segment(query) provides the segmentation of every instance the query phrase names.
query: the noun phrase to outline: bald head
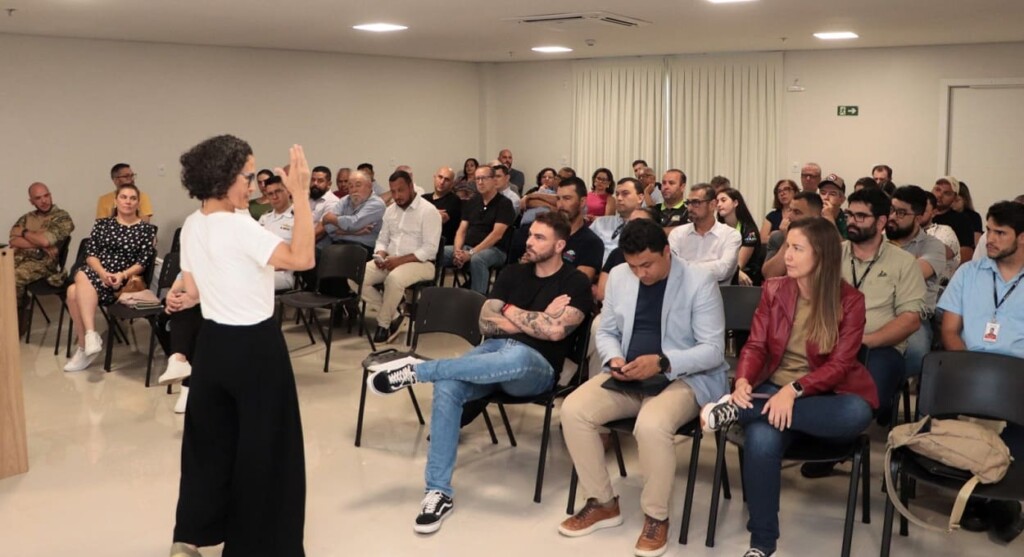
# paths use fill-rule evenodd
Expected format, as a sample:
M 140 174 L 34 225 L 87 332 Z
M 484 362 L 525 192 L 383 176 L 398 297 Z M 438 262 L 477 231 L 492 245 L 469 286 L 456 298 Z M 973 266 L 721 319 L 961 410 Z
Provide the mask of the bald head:
M 498 159 L 500 162 L 502 164 L 509 168 L 512 168 L 513 160 L 512 152 L 508 149 L 502 149 L 499 153 Z
M 29 186 L 28 191 L 30 203 L 40 212 L 45 213 L 49 211 L 53 206 L 51 194 L 47 186 L 43 183 L 39 182 L 35 182 Z
M 455 174 L 452 168 L 447 166 L 442 166 L 437 171 L 434 176 L 433 182 L 435 195 L 445 195 L 451 190 L 454 185 Z

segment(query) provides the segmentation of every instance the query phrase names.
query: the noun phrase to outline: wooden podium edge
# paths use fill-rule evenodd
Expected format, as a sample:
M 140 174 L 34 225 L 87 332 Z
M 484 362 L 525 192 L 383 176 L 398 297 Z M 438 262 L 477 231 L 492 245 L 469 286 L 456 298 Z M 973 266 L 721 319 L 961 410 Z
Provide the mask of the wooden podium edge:
M 0 412 L 0 479 L 27 472 L 29 468 L 20 352 L 14 282 L 14 258 L 13 250 L 9 248 L 0 248 L 0 349 Z

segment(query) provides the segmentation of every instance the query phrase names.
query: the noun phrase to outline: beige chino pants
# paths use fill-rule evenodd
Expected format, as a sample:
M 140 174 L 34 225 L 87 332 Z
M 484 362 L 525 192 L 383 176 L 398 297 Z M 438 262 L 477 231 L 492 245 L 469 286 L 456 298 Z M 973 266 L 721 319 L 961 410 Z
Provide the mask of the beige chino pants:
M 435 267 L 433 262 L 413 262 L 400 265 L 390 272 L 383 269 L 379 269 L 374 262 L 370 260 L 367 264 L 363 281 L 362 298 L 367 304 L 368 308 L 378 306 L 378 325 L 385 328 L 389 326 L 397 314 L 398 307 L 404 296 L 405 290 L 410 286 L 420 281 L 433 280 Z M 372 286 L 384 283 L 383 295 Z

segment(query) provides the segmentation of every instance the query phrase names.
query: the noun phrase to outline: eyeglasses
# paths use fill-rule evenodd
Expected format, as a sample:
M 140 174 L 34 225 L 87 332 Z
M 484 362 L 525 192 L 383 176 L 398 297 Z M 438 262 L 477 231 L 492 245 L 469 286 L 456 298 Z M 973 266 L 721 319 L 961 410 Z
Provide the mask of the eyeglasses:
M 890 215 L 894 215 L 900 219 L 904 218 L 909 215 L 918 216 L 921 214 L 911 211 L 913 210 L 898 209 L 894 207 L 890 210 Z
M 478 176 L 474 177 L 474 181 L 477 182 L 481 182 L 495 178 L 496 177 L 492 175 L 490 176 Z
M 874 215 L 870 213 L 854 212 L 848 210 L 844 212 L 848 218 L 848 219 L 858 223 L 862 223 L 866 221 L 870 218 L 874 218 Z
M 242 177 L 246 179 L 247 183 L 251 185 L 255 179 L 256 175 L 255 173 L 250 173 L 248 174 L 240 174 Z
M 801 178 L 819 178 L 822 176 L 819 174 L 813 174 L 801 173 Z
M 688 199 L 684 202 L 686 206 L 700 206 L 704 204 L 711 203 L 712 199 Z

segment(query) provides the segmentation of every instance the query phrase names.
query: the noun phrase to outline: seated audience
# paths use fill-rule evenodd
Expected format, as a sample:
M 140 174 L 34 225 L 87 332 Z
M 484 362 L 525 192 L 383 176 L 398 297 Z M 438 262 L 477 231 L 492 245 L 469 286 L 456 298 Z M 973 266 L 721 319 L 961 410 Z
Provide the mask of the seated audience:
M 44 279 L 54 286 L 64 283 L 64 274 L 60 268 L 59 251 L 61 244 L 67 240 L 74 229 L 74 224 L 68 212 L 53 204 L 52 196 L 46 184 L 35 182 L 28 187 L 29 202 L 36 209 L 21 216 L 10 229 L 8 244 L 13 249 L 15 296 L 18 318 L 19 333 L 22 333 L 28 298 L 26 294 L 26 286 L 33 282 Z
M 453 193 L 454 184 L 453 180 L 454 172 L 450 167 L 445 166 L 438 169 L 434 177 L 434 191 L 426 194 L 422 197 L 435 206 L 440 215 L 442 223 L 442 233 L 445 245 L 452 245 L 461 220 L 462 208 L 462 200 Z
M 943 311 L 941 333 L 945 350 L 965 350 L 997 353 L 1024 358 L 1024 293 L 1014 293 L 1024 276 L 1024 204 L 1004 201 L 991 206 L 986 216 L 987 243 L 983 244 L 987 257 L 965 263 L 951 279 L 938 304 Z M 1013 541 L 1024 529 L 1020 501 L 985 500 L 974 496 L 967 505 L 960 524 L 967 530 L 982 531 L 994 526 L 996 537 L 1007 543 Z M 1017 424 L 1007 424 L 1001 435 L 1018 463 L 1024 456 L 1024 428 Z
M 709 183 L 715 189 L 716 195 L 727 189 L 732 188 L 731 182 L 726 176 L 716 175 L 711 179 Z
M 256 180 L 260 196 L 249 201 L 249 211 L 251 216 L 258 221 L 262 215 L 272 210 L 272 206 L 266 192 L 266 186 L 267 182 L 274 174 L 268 169 L 262 169 L 257 173 Z
M 508 168 L 501 164 L 495 164 L 491 167 L 495 174 L 495 179 L 497 184 L 498 192 L 510 200 L 517 216 L 520 212 L 521 206 L 521 198 L 510 186 Z
M 644 206 L 653 208 L 664 201 L 663 194 L 661 190 L 662 184 L 657 182 L 655 172 L 651 167 L 646 167 L 641 170 L 639 179 L 642 185 L 643 191 L 643 200 Z
M 509 169 L 510 183 L 517 194 L 522 194 L 525 183 L 525 177 L 522 171 L 518 170 L 513 167 L 513 156 L 511 151 L 506 148 L 499 151 L 498 159 L 502 165 Z M 470 174 L 467 176 L 473 176 L 476 174 Z
M 402 321 L 399 305 L 404 298 L 405 289 L 416 283 L 433 279 L 435 268 L 434 264 L 441 235 L 441 216 L 433 205 L 416 194 L 412 186 L 411 176 L 403 171 L 396 171 L 389 178 L 390 193 L 394 202 L 384 213 L 382 226 L 374 248 L 374 262 L 367 265 L 363 281 L 362 296 L 368 307 L 378 307 L 377 328 L 373 342 L 389 342 L 398 334 Z M 383 293 L 379 292 L 374 286 L 383 284 Z
M 604 256 L 603 260 L 607 260 L 609 255 L 618 245 L 618 239 L 626 220 L 633 211 L 641 206 L 643 193 L 642 187 L 639 181 L 633 178 L 623 178 L 618 181 L 615 191 L 616 214 L 598 217 L 592 222 L 590 228 L 602 241 L 604 245 Z
M 366 248 L 369 256 L 375 246 L 386 207 L 383 201 L 373 193 L 371 183 L 366 175 L 359 170 L 351 174 L 349 195 L 340 201 L 324 214 L 323 223 L 329 243 L 347 243 L 360 245 Z
M 367 162 L 364 162 L 357 166 L 357 171 L 361 171 L 371 184 L 372 192 L 387 204 L 391 204 L 389 186 L 379 184 L 375 179 L 375 173 L 373 165 Z
M 779 230 L 783 219 L 786 215 L 794 195 L 798 190 L 796 185 L 792 180 L 784 179 L 778 181 L 775 185 L 773 191 L 773 209 L 765 217 L 760 230 L 760 236 L 763 242 L 767 243 L 772 232 Z
M 987 251 L 984 249 L 977 249 L 972 257 L 972 260 L 978 260 L 987 257 Z M 977 243 L 980 248 L 985 248 L 987 245 L 987 231 L 982 233 Z M 1016 196 L 1013 201 L 1019 204 L 1024 204 L 1024 194 Z
M 918 186 L 909 185 L 895 189 L 891 201 L 891 210 L 886 229 L 887 239 L 915 257 L 924 280 L 926 289 L 920 327 L 907 340 L 905 355 L 906 375 L 910 377 L 919 375 L 923 358 L 931 350 L 933 335 L 931 320 L 935 312 L 939 287 L 939 279 L 945 268 L 946 262 L 945 255 L 946 247 L 938 239 L 929 235 L 920 228 L 919 219 L 927 204 L 927 193 Z
M 350 179 L 351 169 L 347 167 L 338 168 L 336 175 L 336 189 L 334 192 L 335 196 L 340 199 L 348 195 Z
M 600 432 L 606 422 L 629 417 L 637 418 L 634 430 L 644 479 L 640 502 L 645 521 L 635 547 L 637 555 L 660 555 L 667 549 L 670 500 L 677 468 L 674 436 L 679 427 L 696 418 L 702 405 L 712 403 L 727 392 L 727 367 L 723 357 L 725 324 L 721 294 L 713 276 L 706 270 L 692 266 L 672 256 L 665 231 L 654 222 L 641 220 L 630 222 L 623 230 L 620 245 L 628 264 L 614 268 L 610 277 L 599 330 L 596 334 L 597 350 L 605 372 L 594 376 L 567 397 L 562 407 L 561 418 L 566 444 L 580 478 L 581 488 L 588 498 L 584 508 L 560 524 L 559 533 L 572 538 L 587 535 L 598 529 L 621 525 L 623 520 L 607 469 Z M 637 394 L 608 388 L 607 384 L 649 382 L 657 378 L 664 380 L 658 394 Z
M 822 200 L 822 216 L 835 224 L 843 240 L 847 238 L 847 218 L 843 206 L 846 200 L 845 191 L 845 183 L 842 178 L 833 173 L 825 177 L 818 185 L 818 193 Z
M 772 232 L 769 238 L 766 248 L 765 262 L 762 267 L 762 274 L 765 279 L 786 275 L 785 254 L 788 246 L 785 240 L 790 224 L 809 217 L 821 217 L 823 204 L 821 197 L 817 193 L 802 191 L 795 193 L 785 216 L 780 223 L 779 230 Z
M 822 169 L 817 163 L 809 162 L 804 165 L 801 169 L 801 185 L 802 191 L 816 193 L 818 192 L 818 186 L 822 178 Z
M 461 357 L 428 361 L 377 372 L 368 378 L 368 386 L 376 394 L 391 394 L 420 382 L 434 383 L 430 436 L 426 468 L 426 493 L 414 524 L 414 531 L 425 534 L 436 532 L 453 509 L 452 475 L 455 466 L 461 416 L 465 402 L 479 399 L 499 390 L 514 396 L 533 396 L 551 389 L 570 346 L 566 341 L 593 307 L 589 282 L 583 274 L 563 262 L 561 255 L 569 234 L 569 223 L 557 211 L 539 215 L 532 225 L 525 263 L 510 265 L 501 272 L 480 314 L 479 326 L 486 339 Z M 481 167 L 476 172 L 482 196 L 494 198 L 496 193 L 489 167 Z
M 136 186 L 135 179 L 137 175 L 127 163 L 119 163 L 112 166 L 110 174 L 113 184 L 113 190 L 99 197 L 97 201 L 96 214 L 96 219 L 109 218 L 116 215 L 118 202 L 117 198 L 119 186 L 126 185 Z M 149 223 L 153 215 L 153 211 L 149 197 L 140 191 L 138 205 L 139 216 L 144 222 Z
M 586 210 L 585 217 L 588 224 L 598 217 L 607 215 L 614 214 L 614 178 L 610 170 L 606 168 L 599 168 L 592 174 L 592 187 L 591 192 L 587 194 L 586 201 Z
M 464 168 L 462 173 L 460 173 L 454 185 L 456 189 L 459 186 L 467 186 L 470 191 L 475 194 L 476 193 L 475 174 L 476 170 L 479 166 L 479 161 L 474 158 L 467 158 L 464 163 Z
M 592 283 L 595 279 L 602 265 L 604 245 L 600 238 L 585 225 L 584 213 L 586 198 L 586 184 L 580 179 L 575 177 L 562 180 L 557 191 L 557 211 L 568 219 L 570 223 L 570 234 L 562 254 L 563 260 L 583 273 Z
M 668 236 L 673 254 L 694 266 L 708 269 L 720 285 L 728 285 L 736 272 L 738 255 L 741 245 L 740 233 L 735 229 L 717 220 L 717 202 L 713 188 L 709 184 L 703 183 L 691 186 L 686 204 L 689 214 L 690 222 L 675 229 Z
M 97 220 L 93 227 L 87 252 L 86 265 L 75 273 L 74 282 L 67 290 L 67 304 L 77 339 L 77 348 L 73 356 L 64 367 L 64 371 L 80 371 L 86 369 L 102 350 L 102 339 L 95 329 L 95 313 L 99 305 L 108 306 L 115 303 L 119 294 L 132 279 L 138 281 L 138 290 L 148 287 L 142 281 L 142 277 L 151 264 L 155 253 L 156 227 L 143 221 L 139 214 L 139 190 L 134 184 L 124 183 L 117 188 L 117 212 L 114 216 Z
M 941 273 L 940 281 L 944 283 L 949 280 L 960 264 L 960 246 L 955 232 L 948 225 L 938 224 L 932 221 L 937 198 L 932 191 L 926 191 L 927 203 L 925 211 L 920 218 L 920 226 L 930 235 L 941 241 L 945 247 L 945 256 L 946 264 L 944 269 Z M 979 250 L 982 256 L 984 256 L 984 250 Z
M 322 171 L 327 167 L 318 166 L 311 173 L 309 194 L 316 240 L 323 240 L 327 233 L 325 229 L 323 219 L 326 214 L 333 211 L 340 199 L 330 190 L 329 168 L 326 174 Z
M 739 356 L 733 393 L 701 410 L 701 420 L 708 430 L 720 430 L 736 422 L 742 426 L 745 440 L 742 471 L 749 514 L 750 547 L 744 557 L 766 557 L 774 555 L 780 533 L 779 516 L 782 458 L 790 444 L 798 435 L 839 443 L 851 441 L 868 427 L 878 398 L 871 376 L 857 360 L 865 323 L 864 295 L 839 277 L 843 262 L 836 226 L 817 216 L 792 223 L 787 233 L 787 276 L 766 280 L 753 318 L 750 335 Z
M 932 222 L 949 226 L 955 233 L 960 246 L 960 265 L 972 260 L 975 244 L 974 227 L 967 217 L 953 209 L 955 203 L 959 194 L 960 185 L 958 180 L 951 176 L 945 176 L 938 179 L 933 187 L 932 192 L 936 199 L 935 209 L 932 218 Z
M 670 234 L 675 228 L 690 222 L 687 208 L 686 189 L 686 182 L 687 178 L 684 172 L 678 169 L 670 169 L 665 172 L 661 185 L 662 201 L 655 206 L 658 216 L 658 220 L 665 230 L 666 234 Z
M 290 196 L 279 176 L 273 176 L 266 181 L 265 195 L 269 198 L 272 210 L 261 216 L 258 221 L 261 226 L 283 239 L 285 243 L 291 244 L 294 222 L 294 213 Z M 275 291 L 289 290 L 295 287 L 294 271 L 286 269 L 275 269 L 274 276 L 274 287 Z
M 737 271 L 730 283 L 745 286 L 759 286 L 762 281 L 761 268 L 764 261 L 765 247 L 761 240 L 757 227 L 741 193 L 737 190 L 732 188 L 725 188 L 717 193 L 718 218 L 720 222 L 732 227 L 741 235 L 741 245 L 737 258 Z
M 887 165 L 881 164 L 882 165 L 877 165 L 872 168 L 872 178 L 878 187 L 887 195 L 891 198 L 896 188 L 895 184 L 892 181 L 892 168 Z
M 862 177 L 857 180 L 854 185 L 854 192 L 859 191 L 865 187 L 871 186 L 872 187 L 877 187 L 877 184 L 873 178 L 869 176 L 865 177 Z
M 506 246 L 503 242 L 507 234 L 511 234 L 510 228 L 515 219 L 515 213 L 510 200 L 498 193 L 494 169 L 486 165 L 477 169 L 475 178 L 479 195 L 465 202 L 462 211 L 462 220 L 458 229 L 452 247 L 445 247 L 445 265 L 460 268 L 469 267 L 471 289 L 481 293 L 486 293 L 490 277 L 490 269 L 504 264 L 508 255 L 505 252 Z
M 551 168 L 544 168 L 538 173 L 536 181 L 537 187 L 522 197 L 520 207 L 522 214 L 521 225 L 525 227 L 534 220 L 537 215 L 554 209 L 557 199 L 556 191 L 560 180 L 557 172 Z
M 558 174 L 559 181 L 564 180 L 569 178 L 573 178 L 577 177 L 576 173 L 574 169 L 566 166 L 559 169 Z
M 979 243 L 980 237 L 984 231 L 984 228 L 980 214 L 974 208 L 973 202 L 969 188 L 965 182 L 960 180 L 958 194 L 953 203 L 952 209 L 964 216 L 966 220 L 970 223 L 974 236 L 974 244 L 983 248 L 985 247 Z

